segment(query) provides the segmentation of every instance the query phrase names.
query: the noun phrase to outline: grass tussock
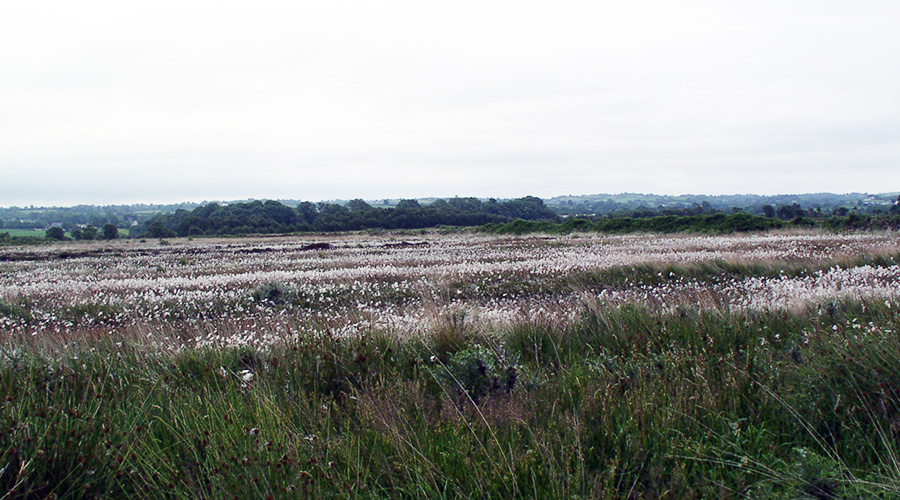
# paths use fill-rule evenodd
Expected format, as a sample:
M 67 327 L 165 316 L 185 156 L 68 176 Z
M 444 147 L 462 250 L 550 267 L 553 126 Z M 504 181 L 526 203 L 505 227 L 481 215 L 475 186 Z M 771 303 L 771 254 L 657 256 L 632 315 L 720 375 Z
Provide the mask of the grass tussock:
M 616 266 L 598 270 L 575 273 L 569 276 L 570 287 L 577 289 L 591 289 L 602 287 L 627 288 L 636 284 L 647 285 L 658 285 L 674 281 L 689 281 L 698 283 L 717 282 L 750 278 L 806 277 L 838 267 L 846 269 L 866 266 L 884 268 L 898 265 L 900 261 L 900 254 L 894 252 L 880 253 L 873 252 L 865 254 L 839 255 L 824 259 L 787 259 L 779 258 L 757 259 L 721 259 L 692 262 L 649 262 L 636 265 Z
M 249 348 L 191 349 L 168 355 L 131 343 L 99 338 L 53 357 L 37 349 L 4 346 L 0 359 L 0 488 L 4 498 L 234 498 L 578 498 L 900 498 L 900 314 L 889 303 L 828 303 L 801 313 L 682 309 L 666 311 L 633 306 L 588 309 L 570 324 L 524 322 L 499 333 L 473 328 L 463 313 L 447 318 L 431 337 L 402 338 L 388 333 L 351 338 L 312 333 L 265 351 Z

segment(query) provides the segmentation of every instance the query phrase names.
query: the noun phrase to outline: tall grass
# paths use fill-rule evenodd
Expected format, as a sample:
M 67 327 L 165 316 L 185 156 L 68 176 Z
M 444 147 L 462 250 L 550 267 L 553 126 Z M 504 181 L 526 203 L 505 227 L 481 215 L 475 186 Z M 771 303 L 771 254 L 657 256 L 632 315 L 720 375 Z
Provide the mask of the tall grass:
M 147 349 L 138 343 L 96 339 L 50 356 L 37 348 L 5 345 L 0 366 L 0 498 L 294 498 L 304 495 L 331 498 L 900 498 L 900 315 L 885 303 L 836 303 L 799 313 L 683 309 L 669 312 L 634 306 L 587 309 L 571 324 L 524 322 L 503 331 L 483 331 L 461 317 L 449 317 L 433 336 L 408 338 L 389 331 L 351 339 L 311 333 L 265 351 L 250 348 L 188 349 L 171 355 Z

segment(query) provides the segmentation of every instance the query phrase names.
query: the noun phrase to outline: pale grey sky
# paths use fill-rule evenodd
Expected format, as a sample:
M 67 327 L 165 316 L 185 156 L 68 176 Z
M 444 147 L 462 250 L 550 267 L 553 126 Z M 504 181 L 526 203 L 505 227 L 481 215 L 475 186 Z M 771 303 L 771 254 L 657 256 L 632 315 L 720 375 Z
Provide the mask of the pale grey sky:
M 201 201 L 205 199 L 277 198 L 321 199 L 444 196 L 545 196 L 615 192 L 691 193 L 880 192 L 900 189 L 900 1 L 763 0 L 751 2 L 637 0 L 576 2 L 478 1 L 227 1 L 157 0 L 153 2 L 35 0 L 2 3 L 0 14 L 0 205 Z

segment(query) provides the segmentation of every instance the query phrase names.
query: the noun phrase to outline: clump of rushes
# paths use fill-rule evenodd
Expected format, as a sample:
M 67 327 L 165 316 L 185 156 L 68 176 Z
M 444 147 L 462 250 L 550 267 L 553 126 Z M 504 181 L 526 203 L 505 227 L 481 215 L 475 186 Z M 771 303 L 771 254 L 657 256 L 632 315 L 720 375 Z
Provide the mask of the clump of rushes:
M 482 345 L 475 345 L 452 355 L 446 364 L 442 364 L 435 370 L 438 378 L 447 386 L 455 388 L 463 398 L 470 399 L 475 403 L 482 401 L 487 396 L 503 392 L 509 392 L 514 388 L 518 377 L 516 367 L 512 365 L 504 365 L 495 352 Z
M 351 338 L 312 332 L 263 351 L 251 348 L 187 349 L 166 355 L 137 342 L 86 341 L 50 357 L 39 349 L 4 346 L 0 355 L 0 488 L 5 498 L 299 498 L 660 498 L 897 498 L 900 492 L 900 318 L 896 305 L 882 301 L 827 304 L 797 312 L 732 312 L 684 308 L 670 311 L 634 306 L 589 309 L 568 324 L 522 323 L 501 332 L 469 327 L 467 319 L 449 318 L 447 327 L 460 329 L 438 354 L 432 341 L 384 331 Z

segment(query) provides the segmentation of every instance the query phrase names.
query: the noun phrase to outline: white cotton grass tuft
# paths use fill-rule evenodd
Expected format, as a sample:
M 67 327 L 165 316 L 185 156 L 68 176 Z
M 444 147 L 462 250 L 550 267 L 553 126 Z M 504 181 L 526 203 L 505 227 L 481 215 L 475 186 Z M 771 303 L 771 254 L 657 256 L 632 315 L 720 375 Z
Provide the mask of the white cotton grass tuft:
M 855 257 L 900 254 L 900 240 L 889 234 L 766 234 L 761 235 L 703 236 L 602 235 L 548 236 L 421 235 L 430 244 L 399 249 L 386 247 L 392 240 L 379 235 L 335 236 L 328 252 L 313 253 L 301 250 L 309 241 L 305 239 L 194 244 L 192 252 L 203 252 L 203 258 L 184 260 L 184 249 L 174 245 L 166 249 L 78 259 L 5 262 L 0 277 L 0 301 L 6 304 L 28 303 L 27 316 L 0 312 L 0 331 L 43 338 L 52 334 L 67 339 L 80 332 L 92 335 L 107 331 L 176 352 L 188 348 L 254 347 L 264 349 L 318 332 L 344 338 L 382 332 L 419 339 L 446 324 L 446 319 L 462 311 L 471 319 L 466 326 L 483 331 L 498 331 L 530 320 L 566 325 L 588 308 L 637 304 L 665 311 L 687 306 L 729 310 L 796 310 L 827 301 L 874 301 L 890 309 L 900 298 L 900 266 L 871 267 L 852 264 Z M 824 270 L 808 275 L 783 274 L 770 277 L 735 277 L 725 280 L 684 278 L 668 269 L 690 269 L 717 262 L 777 266 L 798 261 Z M 601 287 L 584 278 L 613 268 L 649 266 L 655 279 L 640 283 L 627 278 L 619 286 Z M 254 292 L 273 285 L 281 297 L 279 303 L 253 300 Z M 249 370 L 235 372 L 219 367 L 222 378 L 236 376 L 246 385 L 257 375 Z M 67 311 L 74 309 L 97 311 L 75 321 Z

